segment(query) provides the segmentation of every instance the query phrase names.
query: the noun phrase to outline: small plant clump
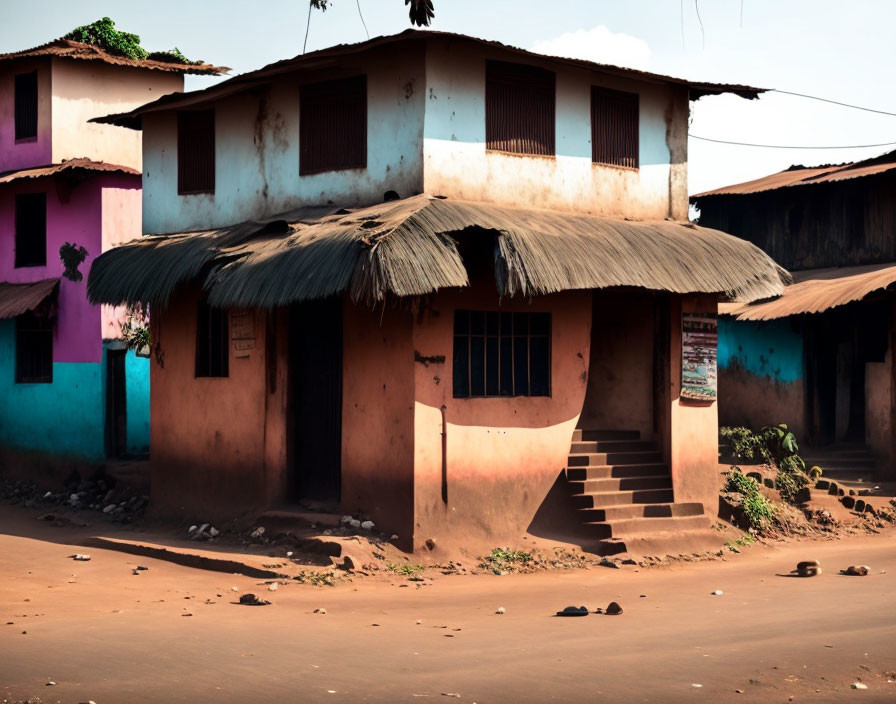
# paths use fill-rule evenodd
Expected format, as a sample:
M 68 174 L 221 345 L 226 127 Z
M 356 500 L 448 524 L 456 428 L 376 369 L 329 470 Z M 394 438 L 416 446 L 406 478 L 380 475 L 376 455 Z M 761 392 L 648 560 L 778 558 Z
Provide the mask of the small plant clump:
M 727 476 L 726 491 L 739 495 L 738 504 L 751 528 L 760 531 L 766 530 L 775 523 L 776 514 L 775 507 L 761 492 L 759 483 L 754 479 L 743 474 L 738 467 L 733 467 Z
M 772 458 L 767 448 L 765 440 L 761 435 L 753 433 L 748 427 L 721 427 L 719 431 L 723 443 L 727 445 L 733 457 L 740 461 L 756 461 L 762 463 L 770 463 Z
M 300 583 L 309 584 L 316 587 L 331 586 L 335 586 L 336 575 L 332 571 L 326 572 L 303 571 L 293 578 Z
M 405 564 L 399 565 L 390 562 L 386 564 L 386 569 L 392 572 L 408 578 L 411 581 L 422 581 L 422 574 L 425 570 L 427 566 L 420 564 Z
M 106 16 L 92 23 L 76 28 L 64 36 L 65 39 L 93 45 L 109 53 L 138 61 L 150 59 L 155 61 L 194 65 L 202 63 L 201 61 L 192 61 L 183 55 L 177 47 L 167 51 L 149 52 L 140 45 L 140 39 L 139 35 L 115 29 L 115 22 Z
M 532 561 L 533 557 L 531 553 L 516 549 L 496 547 L 492 550 L 490 554 L 482 558 L 482 562 L 480 567 L 489 569 L 496 574 L 501 574 L 514 571 L 520 567 L 526 565 Z
M 139 306 L 132 305 L 127 308 L 124 319 L 120 324 L 121 335 L 128 349 L 132 349 L 140 356 L 148 356 L 151 344 L 149 323 L 146 311 Z

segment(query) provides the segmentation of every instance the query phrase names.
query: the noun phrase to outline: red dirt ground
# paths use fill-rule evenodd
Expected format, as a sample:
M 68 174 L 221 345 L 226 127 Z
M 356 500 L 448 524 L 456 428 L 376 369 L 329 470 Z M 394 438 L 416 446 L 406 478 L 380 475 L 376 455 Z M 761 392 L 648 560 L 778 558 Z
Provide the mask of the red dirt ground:
M 893 535 L 861 536 L 821 543 L 799 542 L 776 547 L 751 546 L 723 561 L 640 569 L 632 566 L 505 576 L 444 576 L 438 573 L 423 587 L 408 581 L 359 580 L 335 587 L 288 584 L 271 593 L 260 580 L 205 571 L 101 549 L 90 549 L 91 562 L 75 562 L 67 556 L 86 550 L 65 544 L 65 531 L 34 520 L 30 512 L 4 506 L 0 514 L 0 694 L 11 701 L 108 702 L 414 702 L 422 700 L 476 702 L 769 702 L 896 701 L 896 644 L 896 543 Z M 613 599 L 624 607 L 623 615 L 556 619 L 554 612 L 568 605 L 604 607 Z M 782 577 L 807 557 L 821 561 L 825 574 L 812 580 Z M 265 608 L 233 605 L 248 590 L 274 602 Z M 845 577 L 836 571 L 856 562 L 872 566 L 869 577 Z M 150 568 L 136 576 L 131 571 L 138 563 Z M 867 683 L 868 690 L 851 690 L 852 682 Z

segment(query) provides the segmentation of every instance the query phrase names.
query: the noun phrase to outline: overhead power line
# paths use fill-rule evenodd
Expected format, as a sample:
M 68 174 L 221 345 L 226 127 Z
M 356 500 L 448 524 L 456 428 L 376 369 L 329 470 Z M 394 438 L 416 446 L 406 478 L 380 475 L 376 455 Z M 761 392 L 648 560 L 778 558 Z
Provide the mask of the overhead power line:
M 775 89 L 770 89 L 770 92 L 774 92 L 782 94 L 805 98 L 828 103 L 840 106 L 864 111 L 879 114 L 891 116 L 896 116 L 896 113 L 887 111 L 869 108 L 830 99 L 790 91 Z
M 779 145 L 752 143 L 716 139 L 704 137 L 688 133 L 688 136 L 694 139 L 708 142 L 731 145 L 761 148 L 784 149 L 803 149 L 807 150 L 838 149 L 855 149 L 877 147 L 892 146 L 896 145 L 896 141 L 892 142 L 872 144 L 833 146 L 828 145 L 822 146 L 792 145 Z

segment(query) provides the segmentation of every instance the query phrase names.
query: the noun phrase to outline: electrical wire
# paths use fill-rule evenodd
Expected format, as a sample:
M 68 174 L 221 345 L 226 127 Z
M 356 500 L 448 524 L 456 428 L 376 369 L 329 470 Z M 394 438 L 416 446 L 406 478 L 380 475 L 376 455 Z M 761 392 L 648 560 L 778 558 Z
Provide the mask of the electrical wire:
M 696 13 L 701 30 L 702 46 L 705 51 L 705 33 L 703 24 L 699 8 L 699 0 L 694 0 L 695 7 Z
M 896 142 L 856 145 L 830 146 L 783 145 L 775 145 L 723 140 L 703 137 L 689 133 L 689 137 L 695 139 L 708 142 L 731 145 L 761 148 L 784 149 L 800 149 L 811 150 L 834 149 L 855 149 L 877 147 L 891 146 L 896 145 Z
M 896 116 L 896 113 L 876 109 L 868 108 L 856 105 L 815 96 L 790 91 L 775 89 L 770 89 L 769 92 L 774 92 L 782 94 L 805 98 L 828 103 L 844 107 L 890 116 Z
M 307 19 L 305 36 L 303 46 L 303 55 L 306 51 L 307 43 L 309 32 L 310 26 L 310 22 L 312 10 L 312 0 L 309 0 L 308 15 Z
M 370 39 L 369 32 L 367 28 L 366 23 L 364 20 L 360 4 L 360 0 L 356 0 L 358 12 L 368 40 Z

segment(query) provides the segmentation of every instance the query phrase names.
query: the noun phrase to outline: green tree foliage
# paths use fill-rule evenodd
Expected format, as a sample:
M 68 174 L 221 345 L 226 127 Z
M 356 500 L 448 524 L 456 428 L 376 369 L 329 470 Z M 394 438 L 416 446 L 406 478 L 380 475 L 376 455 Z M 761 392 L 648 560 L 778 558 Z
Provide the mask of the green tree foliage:
M 139 61 L 148 59 L 163 62 L 194 65 L 202 63 L 201 61 L 191 61 L 176 47 L 170 50 L 164 51 L 149 52 L 140 45 L 140 36 L 135 34 L 116 29 L 114 21 L 107 16 L 90 24 L 78 27 L 64 36 L 65 39 L 76 41 L 92 45 L 102 49 L 108 53 Z M 327 0 L 322 0 L 325 5 Z

